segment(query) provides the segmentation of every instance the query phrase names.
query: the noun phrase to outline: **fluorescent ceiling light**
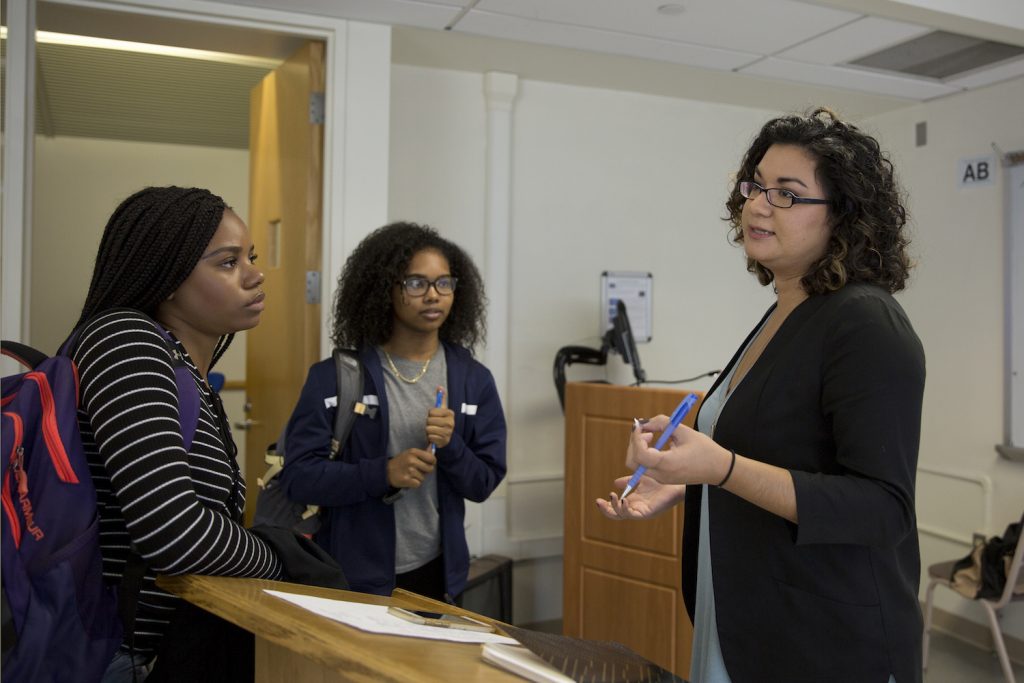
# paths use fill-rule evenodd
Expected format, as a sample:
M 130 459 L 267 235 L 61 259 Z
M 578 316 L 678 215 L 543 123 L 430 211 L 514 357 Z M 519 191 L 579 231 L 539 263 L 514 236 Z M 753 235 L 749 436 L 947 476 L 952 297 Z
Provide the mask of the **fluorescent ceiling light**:
M 187 48 L 135 42 L 43 31 L 36 31 L 36 43 L 74 46 L 161 55 L 180 58 L 194 59 L 251 66 L 264 67 L 272 70 L 281 64 L 281 60 L 269 58 L 234 54 Z M 0 38 L 7 39 L 7 27 L 0 27 Z

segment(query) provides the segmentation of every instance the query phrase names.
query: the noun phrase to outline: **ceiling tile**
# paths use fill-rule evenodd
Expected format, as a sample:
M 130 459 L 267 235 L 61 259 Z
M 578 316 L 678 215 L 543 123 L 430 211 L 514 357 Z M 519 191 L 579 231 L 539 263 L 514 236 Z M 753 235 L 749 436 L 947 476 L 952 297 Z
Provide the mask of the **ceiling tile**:
M 899 0 L 900 4 L 915 6 L 923 9 L 940 11 L 970 21 L 983 21 L 1006 26 L 1020 30 L 1024 30 L 1024 4 L 1019 0 Z
M 979 87 L 1017 77 L 1024 76 L 1024 58 L 1019 58 L 954 78 L 945 80 L 947 84 L 961 87 L 966 89 Z
M 921 101 L 960 91 L 962 88 L 933 80 L 902 77 L 849 67 L 839 66 L 827 66 L 774 58 L 768 58 L 740 70 L 740 73 L 868 92 Z
M 769 96 L 804 86 L 833 88 L 832 95 L 847 102 L 884 101 L 887 108 L 1024 76 L 1024 59 L 1015 59 L 949 80 L 901 75 L 846 63 L 928 33 L 938 27 L 914 25 L 922 15 L 900 16 L 903 22 L 863 16 L 874 4 L 839 0 L 478 0 L 384 0 L 216 0 L 228 3 L 402 26 L 448 39 L 443 49 L 451 51 L 451 38 L 480 44 L 453 62 L 478 70 L 494 54 L 503 55 L 506 71 L 522 66 L 535 78 L 553 77 L 560 82 L 591 82 L 581 64 L 611 77 L 612 87 L 629 87 L 652 74 L 666 84 L 688 79 L 718 91 L 726 80 L 715 72 L 735 71 L 748 78 L 738 80 Z M 192 60 L 112 54 L 39 46 L 37 126 L 41 134 L 120 138 L 243 148 L 247 144 L 248 88 L 262 75 L 256 71 Z M 159 25 L 130 12 L 94 9 L 95 21 L 83 21 L 84 8 L 40 0 L 37 15 L 41 26 L 60 19 L 62 31 L 250 54 L 289 53 L 272 32 L 247 31 L 166 18 Z M 658 6 L 666 3 L 679 3 L 684 11 L 676 17 L 657 13 Z M 440 30 L 472 5 L 452 33 Z M 539 54 L 543 66 L 529 72 L 532 55 Z M 550 53 L 536 48 L 537 44 L 555 46 Z M 639 58 L 647 61 L 622 59 L 613 55 Z
M 930 32 L 932 28 L 874 17 L 865 17 L 810 40 L 783 51 L 773 56 L 784 59 L 830 65 L 847 62 Z
M 215 0 L 221 3 L 295 12 L 377 23 L 395 24 L 442 30 L 470 0 Z
M 761 54 L 771 54 L 854 20 L 862 15 L 792 0 L 674 0 L 685 7 L 685 12 L 675 16 L 667 16 L 657 12 L 658 7 L 669 0 L 503 0 L 482 0 L 467 17 L 479 10 L 533 21 L 591 28 L 637 36 L 646 36 L 722 49 Z
M 456 27 L 457 31 L 489 37 L 553 45 L 606 53 L 624 55 L 718 70 L 733 70 L 760 57 L 755 53 L 735 51 L 681 42 L 558 23 L 550 23 L 480 11 L 471 11 Z
M 985 69 L 997 64 L 1024 56 L 1024 47 L 990 41 L 961 34 L 941 30 L 932 32 L 853 61 L 849 65 L 884 71 L 900 72 L 905 75 L 943 80 L 959 76 L 967 72 Z

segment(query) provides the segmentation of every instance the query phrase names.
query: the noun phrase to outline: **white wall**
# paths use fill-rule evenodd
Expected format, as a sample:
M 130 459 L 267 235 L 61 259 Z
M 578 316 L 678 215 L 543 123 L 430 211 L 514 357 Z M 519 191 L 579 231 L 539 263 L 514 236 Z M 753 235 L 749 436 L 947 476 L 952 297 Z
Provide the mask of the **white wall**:
M 529 561 L 516 575 L 516 622 L 560 618 L 563 447 L 563 420 L 550 374 L 555 351 L 566 344 L 598 345 L 599 273 L 605 269 L 651 271 L 654 275 L 654 337 L 638 349 L 650 379 L 675 379 L 722 366 L 772 299 L 744 270 L 742 254 L 727 242 L 723 203 L 731 175 L 753 134 L 774 111 L 687 100 L 523 80 L 513 110 L 510 380 L 504 399 L 510 427 L 508 479 L 474 524 L 483 524 L 483 552 L 504 552 Z M 863 123 L 892 153 L 910 196 L 914 256 L 919 260 L 908 291 L 900 295 L 926 347 L 928 370 L 918 492 L 921 525 L 967 541 L 973 529 L 996 534 L 1020 514 L 1024 491 L 1024 467 L 999 459 L 992 447 L 1002 436 L 1002 185 L 956 191 L 956 160 L 988 153 L 994 140 L 1005 150 L 1024 148 L 1018 113 L 1024 109 L 1024 81 L 1017 81 L 875 117 Z M 396 64 L 392 76 L 391 181 L 389 217 L 431 222 L 481 261 L 484 242 L 485 109 L 480 74 Z M 965 554 L 968 546 L 922 532 L 923 565 Z M 976 607 L 950 597 L 938 605 L 982 623 Z M 630 382 L 627 368 L 613 358 L 605 373 L 613 382 Z M 914 123 L 928 121 L 929 145 L 914 149 Z M 1007 633 L 1024 636 L 1020 617 L 1007 617 Z M 570 379 L 596 376 L 591 369 L 569 368 Z M 992 480 L 988 499 L 976 481 Z M 949 479 L 945 471 L 965 472 L 967 480 Z M 992 509 L 990 528 L 983 529 L 986 505 Z M 706 390 L 710 379 L 690 384 Z
M 515 620 L 520 623 L 561 617 L 561 551 L 564 448 L 563 418 L 551 377 L 555 351 L 567 344 L 599 345 L 599 276 L 603 270 L 644 270 L 654 273 L 654 337 L 638 349 L 650 379 L 676 379 L 720 367 L 772 300 L 744 270 L 742 253 L 727 242 L 723 203 L 732 172 L 752 135 L 773 112 L 685 100 L 523 80 L 513 109 L 509 384 L 503 399 L 509 420 L 509 473 L 505 484 L 469 522 L 482 527 L 480 552 L 499 552 L 530 561 L 517 565 Z M 395 65 L 392 75 L 390 218 L 429 222 L 462 246 L 483 266 L 486 117 L 482 74 Z M 628 369 L 614 356 L 606 371 L 570 367 L 569 380 L 598 376 L 628 382 Z M 706 390 L 710 379 L 689 385 Z
M 562 471 L 563 422 L 551 376 L 556 349 L 568 344 L 599 346 L 599 279 L 603 270 L 639 270 L 653 273 L 653 340 L 638 349 L 649 379 L 677 379 L 722 366 L 771 300 L 744 270 L 742 252 L 727 242 L 727 226 L 720 218 L 730 176 L 750 136 L 771 112 L 724 105 L 526 81 L 514 115 L 512 352 L 509 395 L 515 439 L 510 457 L 518 476 Z M 627 381 L 628 371 L 619 358 L 610 357 L 609 380 Z M 707 389 L 710 379 L 694 385 Z
M 392 66 L 392 99 L 390 129 L 389 221 L 407 220 L 430 224 L 467 251 L 478 267 L 482 267 L 484 256 L 484 192 L 485 118 L 482 74 Z
M 153 185 L 175 185 L 204 187 L 223 197 L 245 221 L 248 209 L 248 151 L 208 148 L 184 145 L 141 143 L 66 137 L 52 138 L 37 136 L 35 150 L 33 253 L 31 268 L 31 310 L 36 314 L 32 316 L 30 343 L 48 352 L 54 351 L 76 321 L 86 294 L 100 237 L 108 218 L 120 202 L 139 189 Z
M 82 138 L 36 136 L 31 275 L 31 324 L 29 344 L 53 354 L 78 319 L 89 285 L 100 237 L 108 218 L 120 202 L 139 189 L 153 185 L 203 186 L 224 198 L 244 221 L 248 218 L 248 151 L 183 145 L 128 142 Z M 245 380 L 245 333 L 240 333 L 216 368 L 230 380 Z M 225 409 L 232 420 L 241 419 L 242 392 L 225 392 Z M 244 433 L 234 432 L 240 452 L 244 452 Z
M 961 189 L 957 185 L 959 160 L 993 154 L 992 142 L 1006 152 L 1024 150 L 1024 78 L 1010 82 L 873 117 L 865 124 L 877 133 L 884 146 L 890 150 L 908 192 L 914 230 L 913 250 L 919 262 L 907 291 L 900 296 L 926 349 L 927 373 L 918 483 L 918 507 L 923 565 L 966 555 L 970 546 L 942 538 L 929 529 L 969 539 L 972 531 L 998 535 L 1024 512 L 1024 465 L 1000 458 L 994 449 L 1004 435 L 1004 172 L 997 168 L 993 184 Z M 985 624 L 983 610 L 943 590 L 936 593 L 936 606 Z M 1024 612 L 1008 610 L 1002 622 L 1005 633 L 1024 639 Z M 928 141 L 924 147 L 915 147 L 914 128 L 917 122 L 927 123 Z M 986 496 L 981 484 L 936 474 L 933 469 L 991 483 L 991 493 Z M 985 526 L 986 505 L 991 508 L 991 521 Z
M 605 269 L 650 270 L 654 275 L 655 339 L 638 349 L 650 378 L 677 378 L 722 366 L 771 298 L 744 269 L 741 253 L 727 243 L 722 204 L 732 170 L 753 133 L 773 111 L 683 100 L 522 80 L 513 113 L 513 150 L 510 381 L 504 400 L 510 421 L 509 483 L 473 518 L 485 552 L 504 552 L 530 561 L 516 574 L 516 619 L 520 623 L 561 617 L 562 419 L 550 374 L 555 350 L 565 344 L 597 344 L 599 275 Z M 929 358 L 921 457 L 923 466 L 991 480 L 991 528 L 982 529 L 986 501 L 979 486 L 922 471 L 918 478 L 920 524 L 967 536 L 973 529 L 995 534 L 1019 514 L 1024 494 L 1024 467 L 999 459 L 992 447 L 1002 436 L 1003 207 L 1001 185 L 955 190 L 956 160 L 989 153 L 991 141 L 1008 151 L 1024 148 L 1018 113 L 1024 109 L 1024 79 L 874 117 L 864 123 L 893 154 L 910 196 L 914 230 L 913 250 L 920 263 L 902 299 L 923 341 Z M 185 183 L 211 187 L 243 212 L 247 204 L 247 153 L 180 146 L 38 138 L 37 145 L 32 309 L 58 312 L 33 318 L 32 343 L 51 351 L 78 315 L 102 226 L 119 200 L 145 184 Z M 481 74 L 395 65 L 392 77 L 389 219 L 428 221 L 466 248 L 479 264 L 483 258 L 485 114 Z M 923 564 L 964 554 L 966 547 L 923 532 Z M 943 597 L 938 606 L 981 622 L 981 613 L 965 601 Z M 913 125 L 927 120 L 930 140 L 925 148 L 913 147 Z M 1003 625 L 1009 634 L 1024 638 L 1024 618 L 1010 614 Z M 614 381 L 628 382 L 628 371 L 614 358 L 607 375 Z M 230 379 L 241 378 L 245 363 L 224 365 Z M 570 380 L 591 374 L 570 369 Z

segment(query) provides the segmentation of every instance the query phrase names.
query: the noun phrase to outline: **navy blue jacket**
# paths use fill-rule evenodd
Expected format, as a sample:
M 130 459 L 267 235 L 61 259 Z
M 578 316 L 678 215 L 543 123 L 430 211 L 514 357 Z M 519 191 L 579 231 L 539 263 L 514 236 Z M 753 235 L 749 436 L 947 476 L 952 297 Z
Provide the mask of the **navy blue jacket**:
M 352 590 L 389 596 L 395 585 L 396 530 L 393 506 L 382 501 L 389 487 L 386 474 L 389 414 L 382 367 L 376 350 L 370 346 L 359 353 L 364 367 L 364 396 L 378 397 L 379 410 L 358 417 L 337 461 L 327 460 L 336 408 L 325 406 L 325 399 L 337 396 L 337 378 L 331 357 L 312 366 L 286 430 L 286 463 L 280 479 L 288 497 L 298 502 L 323 506 L 323 524 L 315 540 L 341 564 Z M 437 450 L 437 483 L 442 546 L 448 595 L 455 596 L 463 591 L 468 573 L 469 555 L 464 530 L 465 499 L 482 503 L 498 485 L 506 473 L 506 422 L 492 374 L 463 347 L 445 344 L 448 406 L 455 412 L 455 429 L 448 445 Z

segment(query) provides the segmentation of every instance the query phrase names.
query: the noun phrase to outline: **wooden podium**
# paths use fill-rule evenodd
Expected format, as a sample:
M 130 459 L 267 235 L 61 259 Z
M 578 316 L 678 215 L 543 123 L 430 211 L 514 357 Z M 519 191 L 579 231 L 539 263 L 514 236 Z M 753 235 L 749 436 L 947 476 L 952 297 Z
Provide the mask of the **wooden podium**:
M 265 593 L 264 589 L 370 604 L 387 605 L 457 614 L 465 614 L 501 627 L 500 622 L 399 589 L 387 597 L 265 580 L 190 575 L 158 578 L 157 585 L 253 633 L 255 637 L 255 683 L 331 683 L 339 681 L 413 683 L 425 681 L 522 682 L 519 677 L 485 663 L 481 658 L 481 645 L 368 633 L 313 613 L 298 606 Z
M 566 384 L 565 417 L 565 489 L 563 634 L 580 638 L 619 642 L 684 679 L 689 675 L 692 628 L 681 595 L 681 542 L 683 513 L 681 505 L 655 519 L 642 521 L 613 521 L 604 517 L 594 502 L 597 497 L 607 498 L 616 478 L 630 473 L 623 464 L 633 418 L 671 413 L 688 391 L 617 386 L 604 384 L 572 383 Z M 691 427 L 697 411 L 695 406 L 683 422 Z

